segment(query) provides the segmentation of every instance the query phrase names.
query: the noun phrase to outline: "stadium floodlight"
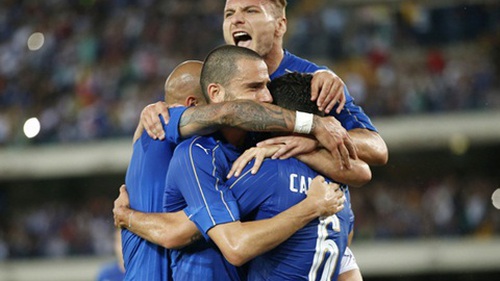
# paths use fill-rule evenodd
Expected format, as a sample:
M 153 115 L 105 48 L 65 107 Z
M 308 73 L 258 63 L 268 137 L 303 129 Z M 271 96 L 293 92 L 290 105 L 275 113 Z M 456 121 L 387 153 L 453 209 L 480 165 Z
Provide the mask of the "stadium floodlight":
M 498 188 L 493 192 L 492 197 L 492 203 L 495 208 L 500 209 L 500 188 Z
M 35 117 L 31 117 L 33 118 L 29 118 L 24 124 L 23 130 L 26 137 L 31 139 L 32 138 L 36 136 L 37 136 L 40 131 L 41 126 L 39 120 Z

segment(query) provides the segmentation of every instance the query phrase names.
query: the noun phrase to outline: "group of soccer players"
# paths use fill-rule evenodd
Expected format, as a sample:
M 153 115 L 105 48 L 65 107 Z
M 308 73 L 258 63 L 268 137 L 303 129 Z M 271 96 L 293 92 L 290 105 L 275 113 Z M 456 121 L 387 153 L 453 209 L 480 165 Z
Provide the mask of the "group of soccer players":
M 387 148 L 369 119 L 350 97 L 341 80 L 332 72 L 287 52 L 282 46 L 283 36 L 286 31 L 285 1 L 259 0 L 228 0 L 225 5 L 223 31 L 227 45 L 214 49 L 203 62 L 189 61 L 178 66 L 167 79 L 165 86 L 165 102 L 149 106 L 144 110 L 134 138 L 133 153 L 126 176 L 126 190 L 123 186 L 114 207 L 115 225 L 122 227 L 122 242 L 127 280 L 338 280 L 363 280 L 348 248 L 354 219 L 350 206 L 347 185 L 361 186 L 371 179 L 370 165 L 386 164 Z M 265 146 L 251 150 L 240 157 L 244 149 L 253 146 L 266 135 L 246 131 L 295 132 L 301 135 L 275 137 L 262 142 Z M 245 165 L 252 157 L 257 157 L 254 164 Z M 323 112 L 332 113 L 330 117 L 319 117 Z M 262 159 L 271 156 L 288 160 Z M 173 104 L 180 104 L 186 107 L 167 107 Z M 270 104 L 274 100 L 280 107 Z M 308 104 L 312 106 L 297 109 Z

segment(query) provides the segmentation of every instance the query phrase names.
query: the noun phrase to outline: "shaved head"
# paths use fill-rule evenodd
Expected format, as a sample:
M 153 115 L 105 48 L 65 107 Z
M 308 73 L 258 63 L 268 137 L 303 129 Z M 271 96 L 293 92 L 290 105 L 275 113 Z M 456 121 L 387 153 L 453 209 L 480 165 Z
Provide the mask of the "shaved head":
M 188 106 L 193 105 L 193 102 L 205 104 L 206 102 L 201 90 L 200 81 L 201 70 L 203 66 L 203 62 L 195 60 L 188 60 L 178 65 L 171 73 L 166 80 L 164 88 L 165 92 L 165 102 L 168 104 L 172 104 L 176 103 Z

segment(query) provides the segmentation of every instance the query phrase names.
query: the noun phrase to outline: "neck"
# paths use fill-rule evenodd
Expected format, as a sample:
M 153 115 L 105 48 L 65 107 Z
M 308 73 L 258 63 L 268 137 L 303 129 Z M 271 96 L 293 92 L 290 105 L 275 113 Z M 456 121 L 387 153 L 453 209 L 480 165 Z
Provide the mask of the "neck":
M 268 67 L 269 73 L 269 75 L 273 74 L 278 68 L 280 64 L 284 57 L 284 52 L 282 46 L 282 44 L 275 44 L 276 47 L 271 50 L 264 58 L 265 62 Z
M 243 130 L 237 128 L 225 127 L 220 130 L 220 131 L 226 140 L 231 144 L 236 147 L 239 147 L 243 145 L 245 140 L 246 134 L 247 132 Z

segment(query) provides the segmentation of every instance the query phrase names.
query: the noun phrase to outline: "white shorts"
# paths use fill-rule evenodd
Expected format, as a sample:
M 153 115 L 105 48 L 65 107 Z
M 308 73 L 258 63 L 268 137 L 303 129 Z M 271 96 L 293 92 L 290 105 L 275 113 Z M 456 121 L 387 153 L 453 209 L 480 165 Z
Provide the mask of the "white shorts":
M 339 275 L 345 272 L 347 272 L 355 269 L 359 269 L 359 266 L 358 266 L 355 258 L 353 253 L 352 252 L 349 247 L 346 247 L 345 253 L 344 254 L 342 258 L 339 273 Z

